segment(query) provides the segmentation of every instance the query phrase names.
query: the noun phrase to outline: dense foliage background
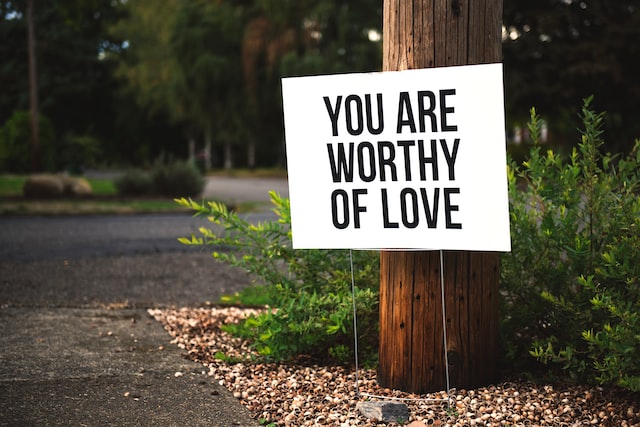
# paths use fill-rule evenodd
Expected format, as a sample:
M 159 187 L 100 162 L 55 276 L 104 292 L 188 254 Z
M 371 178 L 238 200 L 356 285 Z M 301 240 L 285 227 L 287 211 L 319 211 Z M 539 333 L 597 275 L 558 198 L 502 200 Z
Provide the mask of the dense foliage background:
M 281 103 L 279 81 L 282 76 L 379 70 L 381 66 L 381 0 L 298 0 L 184 1 L 120 0 L 34 1 L 34 18 L 40 114 L 51 122 L 54 134 L 51 151 L 44 151 L 42 164 L 62 170 L 74 162 L 61 153 L 80 141 L 89 154 L 83 165 L 149 165 L 162 154 L 181 159 L 197 157 L 203 168 L 284 166 Z M 569 136 L 577 126 L 577 107 L 583 98 L 595 94 L 594 107 L 607 113 L 607 150 L 628 153 L 640 131 L 638 99 L 640 95 L 638 52 L 640 48 L 640 0 L 542 0 L 504 0 L 504 49 L 508 133 L 517 141 L 513 128 L 524 130 L 523 142 L 529 141 L 525 127 L 530 106 L 536 105 L 548 124 L 547 141 L 561 147 L 574 144 Z M 26 0 L 0 0 L 0 127 L 17 112 L 29 111 Z

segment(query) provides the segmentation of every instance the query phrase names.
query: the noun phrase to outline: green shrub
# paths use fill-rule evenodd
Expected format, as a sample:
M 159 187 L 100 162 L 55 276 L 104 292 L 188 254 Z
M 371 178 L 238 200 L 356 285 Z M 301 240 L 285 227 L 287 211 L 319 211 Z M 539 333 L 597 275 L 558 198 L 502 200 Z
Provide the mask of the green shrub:
M 0 129 L 0 170 L 7 172 L 20 173 L 26 173 L 31 171 L 32 167 L 32 156 L 31 152 L 32 144 L 31 121 L 31 114 L 26 111 L 16 111 L 6 123 Z M 55 169 L 55 152 L 54 148 L 55 138 L 55 133 L 51 121 L 44 116 L 40 115 L 39 120 L 39 166 L 41 170 L 52 171 Z
M 503 297 L 503 344 L 513 363 L 523 359 L 528 352 L 542 362 L 556 362 L 570 378 L 618 385 L 633 390 L 640 390 L 640 201 L 640 141 L 636 141 L 635 149 L 629 156 L 622 158 L 601 153 L 603 114 L 596 114 L 590 108 L 591 98 L 584 101 L 581 116 L 584 125 L 580 142 L 566 161 L 550 150 L 543 153 L 539 144 L 540 122 L 533 108 L 529 127 L 535 143 L 529 158 L 520 167 L 511 162 L 508 175 L 509 181 L 512 252 L 502 257 L 501 286 Z
M 196 215 L 206 216 L 216 226 L 217 233 L 205 227 L 200 228 L 201 237 L 194 236 L 179 239 L 183 244 L 198 245 L 210 244 L 229 249 L 212 253 L 215 259 L 243 269 L 259 278 L 271 290 L 269 298 L 273 303 L 272 309 L 261 315 L 249 318 L 242 325 L 226 329 L 251 340 L 258 352 L 268 358 L 283 360 L 302 354 L 318 358 L 334 358 L 343 363 L 353 356 L 353 301 L 351 291 L 351 272 L 349 251 L 340 250 L 293 250 L 291 244 L 289 201 L 270 192 L 279 220 L 255 224 L 251 224 L 219 203 L 210 202 L 205 206 L 184 198 L 176 201 L 181 205 L 193 209 Z M 377 350 L 379 259 L 377 253 L 357 250 L 353 255 L 359 328 L 359 344 L 365 359 L 371 359 Z
M 151 172 L 148 172 L 136 169 L 128 171 L 116 179 L 115 184 L 118 194 L 124 196 L 134 196 L 151 195 L 172 197 L 177 197 L 177 195 L 196 196 L 202 192 L 204 185 L 204 181 L 199 171 L 188 162 L 175 162 L 168 164 L 159 163 L 154 166 Z
M 123 196 L 140 196 L 152 194 L 153 189 L 153 185 L 151 177 L 149 174 L 141 170 L 133 169 L 126 172 L 115 179 L 114 183 L 118 195 Z
M 84 167 L 94 167 L 101 151 L 100 146 L 100 142 L 94 137 L 86 135 L 81 136 L 70 134 L 63 139 L 63 147 L 60 160 L 61 166 L 69 172 L 74 174 L 81 173 Z
M 169 164 L 158 164 L 152 169 L 151 175 L 155 194 L 157 194 L 174 198 L 179 196 L 192 197 L 201 193 L 204 186 L 204 181 L 200 172 L 196 167 L 189 162 L 173 162 Z

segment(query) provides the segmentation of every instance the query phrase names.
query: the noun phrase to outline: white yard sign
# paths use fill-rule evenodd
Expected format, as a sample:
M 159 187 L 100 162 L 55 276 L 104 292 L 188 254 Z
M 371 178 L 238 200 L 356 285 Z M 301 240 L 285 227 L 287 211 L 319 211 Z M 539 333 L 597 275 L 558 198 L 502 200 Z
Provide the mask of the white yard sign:
M 285 78 L 282 82 L 293 248 L 424 249 L 507 251 L 510 247 L 502 68 L 501 63 L 377 73 Z

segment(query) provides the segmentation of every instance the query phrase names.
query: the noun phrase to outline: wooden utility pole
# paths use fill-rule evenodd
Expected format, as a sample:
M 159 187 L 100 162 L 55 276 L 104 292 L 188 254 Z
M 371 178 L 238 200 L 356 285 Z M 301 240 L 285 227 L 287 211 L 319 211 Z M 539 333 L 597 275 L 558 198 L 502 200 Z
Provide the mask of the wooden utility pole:
M 380 342 L 378 380 L 381 386 L 417 393 L 446 390 L 446 369 L 444 353 L 440 275 L 440 255 L 438 251 L 400 252 L 382 251 L 381 255 L 380 308 Z M 383 70 L 386 71 L 501 62 L 501 34 L 502 0 L 384 0 L 383 25 Z M 443 258 L 444 287 L 447 336 L 446 346 L 451 388 L 471 388 L 495 382 L 497 363 L 499 254 L 493 253 L 446 251 Z

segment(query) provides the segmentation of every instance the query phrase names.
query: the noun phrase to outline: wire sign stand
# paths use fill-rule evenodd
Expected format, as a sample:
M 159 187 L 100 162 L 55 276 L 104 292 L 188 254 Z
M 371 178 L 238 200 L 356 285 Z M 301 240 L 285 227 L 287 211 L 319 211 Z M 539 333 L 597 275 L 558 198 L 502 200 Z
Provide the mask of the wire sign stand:
M 392 396 L 384 396 L 360 392 L 359 379 L 358 343 L 357 320 L 357 314 L 355 290 L 355 283 L 352 251 L 350 248 L 349 252 L 351 273 L 351 284 L 353 307 L 354 350 L 355 366 L 355 381 L 356 395 L 369 398 L 373 398 L 385 400 L 390 400 L 431 403 L 437 403 L 446 402 L 449 409 L 452 401 L 451 394 L 452 389 L 450 385 L 449 366 L 448 356 L 446 348 L 447 346 L 447 337 L 446 316 L 444 286 L 443 250 L 439 250 L 440 272 L 440 280 L 442 313 L 445 371 L 447 398 L 403 398 Z

